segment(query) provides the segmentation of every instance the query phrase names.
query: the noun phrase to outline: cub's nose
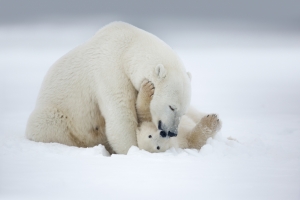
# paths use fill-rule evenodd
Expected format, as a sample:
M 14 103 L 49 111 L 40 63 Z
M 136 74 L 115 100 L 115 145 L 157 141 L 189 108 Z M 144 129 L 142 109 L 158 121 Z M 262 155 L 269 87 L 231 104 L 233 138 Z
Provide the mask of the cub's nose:
M 167 136 L 166 132 L 165 131 L 161 131 L 160 134 L 162 138 L 163 136 L 163 138 Z
M 177 134 L 169 131 L 168 134 L 169 137 L 176 137 L 177 135 Z

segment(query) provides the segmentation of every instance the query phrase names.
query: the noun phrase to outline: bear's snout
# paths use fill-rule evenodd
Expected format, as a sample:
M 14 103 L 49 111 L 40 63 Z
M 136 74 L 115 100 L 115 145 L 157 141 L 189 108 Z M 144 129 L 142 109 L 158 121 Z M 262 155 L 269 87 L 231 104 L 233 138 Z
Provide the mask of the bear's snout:
M 177 135 L 177 134 L 169 131 L 168 134 L 169 137 L 176 137 Z
M 170 137 L 176 137 L 177 135 L 177 129 L 175 133 L 170 131 L 169 130 L 167 135 L 166 132 L 168 132 L 164 130 L 163 127 L 164 126 L 162 122 L 160 121 L 162 120 L 159 120 L 158 125 L 158 129 L 161 130 L 160 134 L 162 137 L 166 137 L 168 135 Z
M 163 124 L 161 120 L 159 120 L 158 125 L 158 129 L 165 133 L 167 133 L 166 129 L 167 127 Z
M 161 120 L 159 120 L 158 125 L 158 129 L 161 130 L 162 130 L 162 124 Z
M 160 134 L 160 136 L 164 138 L 164 137 L 168 136 L 167 135 L 165 131 L 161 131 Z

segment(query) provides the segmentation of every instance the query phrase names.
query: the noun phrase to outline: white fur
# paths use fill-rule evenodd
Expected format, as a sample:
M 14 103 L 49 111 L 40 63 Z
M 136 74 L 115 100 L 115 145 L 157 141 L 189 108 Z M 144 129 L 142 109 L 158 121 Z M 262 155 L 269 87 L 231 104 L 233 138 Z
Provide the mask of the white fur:
M 212 114 L 210 115 L 206 115 L 197 111 L 194 108 L 190 108 L 186 115 L 182 116 L 179 126 L 178 137 L 161 137 L 160 133 L 161 131 L 156 128 L 152 122 L 145 121 L 140 124 L 137 130 L 138 147 L 147 151 L 152 152 L 163 152 L 172 147 L 179 148 L 192 148 L 199 149 L 205 144 L 207 139 L 214 136 L 221 128 L 221 123 L 218 119 L 216 115 Z
M 143 122 L 137 130 L 137 135 L 138 147 L 147 151 L 152 152 L 163 152 L 172 147 L 177 145 L 176 143 L 174 144 L 171 142 L 174 140 L 169 140 L 169 138 L 162 138 L 159 133 L 159 132 L 153 123 L 145 121 L 146 122 Z
M 114 22 L 99 30 L 90 40 L 74 49 L 59 59 L 49 70 L 44 79 L 37 101 L 36 106 L 28 121 L 26 132 L 27 138 L 35 141 L 46 142 L 56 142 L 71 145 L 87 147 L 103 143 L 110 152 L 126 154 L 131 145 L 137 145 L 136 133 L 137 119 L 135 104 L 137 93 L 142 82 L 145 78 L 151 81 L 155 87 L 155 93 L 150 105 L 153 122 L 157 128 L 159 119 L 163 122 L 165 130 L 176 132 L 179 124 L 179 119 L 187 110 L 190 100 L 190 81 L 183 65 L 178 57 L 169 46 L 155 36 L 131 25 L 121 22 Z M 177 109 L 173 112 L 169 109 L 170 104 Z

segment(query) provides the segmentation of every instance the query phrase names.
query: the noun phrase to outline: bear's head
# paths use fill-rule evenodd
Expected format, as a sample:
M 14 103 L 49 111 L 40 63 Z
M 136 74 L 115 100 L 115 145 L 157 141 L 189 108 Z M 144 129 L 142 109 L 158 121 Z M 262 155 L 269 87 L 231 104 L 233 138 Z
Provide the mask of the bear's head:
M 160 132 L 155 126 L 152 122 L 143 122 L 137 130 L 137 140 L 138 146 L 139 148 L 147 151 L 152 153 L 159 152 L 163 152 L 170 148 L 171 148 L 171 139 L 168 137 L 161 137 Z
M 188 108 L 190 103 L 191 93 L 191 78 L 190 74 L 182 70 L 174 68 L 168 70 L 162 64 L 158 64 L 154 70 L 154 77 L 151 81 L 153 82 L 155 89 L 154 95 L 152 100 L 150 104 L 150 110 L 152 118 L 152 121 L 161 132 L 162 136 L 166 136 L 172 137 L 177 136 L 178 132 L 178 127 L 180 120 L 181 116 L 185 114 Z

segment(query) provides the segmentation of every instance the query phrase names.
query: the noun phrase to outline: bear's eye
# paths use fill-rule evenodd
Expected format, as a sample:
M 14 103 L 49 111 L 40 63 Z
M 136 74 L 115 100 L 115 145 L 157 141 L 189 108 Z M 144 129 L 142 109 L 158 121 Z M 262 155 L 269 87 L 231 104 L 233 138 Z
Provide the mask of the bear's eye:
M 152 138 L 151 134 L 150 136 L 149 134 L 148 138 Z
M 159 148 L 161 147 L 157 146 L 157 150 L 161 149 Z
M 176 110 L 171 106 L 168 107 L 173 111 Z

